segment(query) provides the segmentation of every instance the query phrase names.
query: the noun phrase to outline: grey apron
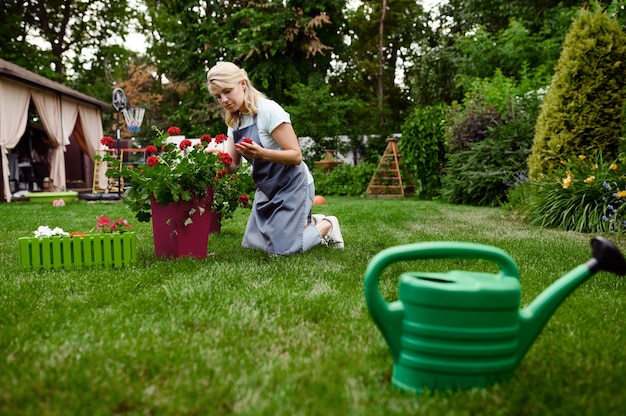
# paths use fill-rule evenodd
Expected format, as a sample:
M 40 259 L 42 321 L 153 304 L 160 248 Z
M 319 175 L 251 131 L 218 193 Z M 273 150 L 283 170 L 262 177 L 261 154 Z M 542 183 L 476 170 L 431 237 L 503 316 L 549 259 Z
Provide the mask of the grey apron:
M 257 188 L 255 193 L 252 211 L 247 223 L 242 245 L 249 248 L 261 249 L 269 253 L 285 255 L 301 252 L 303 247 L 303 235 L 304 225 L 308 215 L 306 208 L 307 188 L 308 184 L 306 170 L 303 164 L 295 165 L 287 165 L 271 162 L 261 159 L 248 160 L 252 165 L 252 175 Z M 253 123 L 249 126 L 233 131 L 235 143 L 240 143 L 244 137 L 249 138 L 262 147 L 255 115 Z

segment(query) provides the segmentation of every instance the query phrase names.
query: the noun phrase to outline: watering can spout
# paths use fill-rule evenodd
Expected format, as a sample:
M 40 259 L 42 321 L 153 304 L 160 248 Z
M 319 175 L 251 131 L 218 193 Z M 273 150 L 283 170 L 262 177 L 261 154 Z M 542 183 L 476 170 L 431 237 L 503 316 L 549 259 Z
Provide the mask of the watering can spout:
M 591 240 L 592 252 L 592 258 L 585 263 L 578 266 L 556 281 L 531 302 L 527 307 L 520 311 L 520 331 L 518 353 L 518 361 L 522 359 L 551 316 L 567 296 L 580 285 L 590 278 L 594 274 L 600 271 L 607 271 L 623 277 L 626 273 L 626 261 L 618 248 L 608 240 L 602 237 L 595 237 Z

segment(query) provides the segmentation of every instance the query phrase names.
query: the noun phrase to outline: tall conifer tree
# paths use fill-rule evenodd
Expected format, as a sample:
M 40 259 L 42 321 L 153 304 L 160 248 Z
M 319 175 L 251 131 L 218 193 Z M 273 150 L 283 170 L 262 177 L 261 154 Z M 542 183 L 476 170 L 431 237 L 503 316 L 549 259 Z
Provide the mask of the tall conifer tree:
M 529 158 L 529 174 L 534 180 L 560 166 L 560 160 L 579 155 L 590 155 L 600 150 L 607 160 L 617 155 L 622 123 L 622 108 L 624 101 L 624 87 L 626 83 L 626 37 L 617 21 L 603 12 L 583 10 L 572 24 L 564 43 L 563 48 L 537 122 L 532 152 Z

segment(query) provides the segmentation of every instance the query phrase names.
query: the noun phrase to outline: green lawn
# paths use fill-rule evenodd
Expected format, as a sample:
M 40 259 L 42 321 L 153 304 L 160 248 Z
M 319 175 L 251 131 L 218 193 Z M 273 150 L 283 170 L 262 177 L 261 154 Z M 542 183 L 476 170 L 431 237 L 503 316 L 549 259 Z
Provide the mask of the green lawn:
M 211 236 L 207 260 L 166 260 L 154 258 L 150 223 L 136 223 L 131 212 L 121 203 L 75 203 L 62 207 L 28 203 L 0 204 L 0 263 L 0 415 L 217 415 L 221 414 L 270 415 L 524 415 L 547 414 L 572 415 L 619 415 L 626 409 L 626 284 L 624 279 L 601 271 L 571 294 L 558 309 L 507 382 L 482 389 L 414 395 L 394 389 L 389 382 L 393 364 L 388 347 L 370 317 L 363 296 L 363 274 L 370 259 L 384 248 L 412 242 L 449 240 L 485 243 L 507 250 L 520 269 L 523 307 L 563 274 L 589 259 L 591 235 L 534 228 L 508 218 L 502 209 L 458 206 L 407 199 L 373 199 L 353 197 L 326 197 L 327 204 L 313 209 L 339 217 L 346 246 L 345 251 L 321 247 L 293 257 L 275 258 L 240 247 L 247 211 L 240 211 L 224 223 L 222 234 Z M 67 231 L 85 231 L 93 227 L 98 215 L 130 219 L 138 236 L 138 260 L 135 266 L 119 269 L 99 267 L 36 272 L 19 270 L 18 237 L 31 236 L 39 225 L 59 226 Z M 381 277 L 380 290 L 388 301 L 395 300 L 399 274 L 405 271 L 468 269 L 495 272 L 498 268 L 486 262 L 443 260 L 392 264 Z M 624 250 L 623 240 L 614 240 Z

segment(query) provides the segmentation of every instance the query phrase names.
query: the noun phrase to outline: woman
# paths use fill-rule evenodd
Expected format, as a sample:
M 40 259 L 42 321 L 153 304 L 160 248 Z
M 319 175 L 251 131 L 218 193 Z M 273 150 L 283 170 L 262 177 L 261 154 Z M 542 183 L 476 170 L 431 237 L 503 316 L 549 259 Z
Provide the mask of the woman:
M 234 160 L 229 169 L 234 173 L 239 167 L 242 155 L 252 166 L 252 175 L 257 187 L 251 214 L 246 227 L 242 245 L 250 248 L 261 249 L 274 255 L 287 255 L 305 251 L 323 243 L 336 248 L 343 248 L 344 244 L 337 218 L 333 216 L 311 215 L 312 200 L 315 194 L 313 178 L 303 161 L 300 147 L 288 114 L 280 105 L 266 97 L 253 87 L 245 71 L 231 62 L 220 62 L 208 71 L 207 88 L 225 110 L 225 120 L 228 127 L 227 149 Z

